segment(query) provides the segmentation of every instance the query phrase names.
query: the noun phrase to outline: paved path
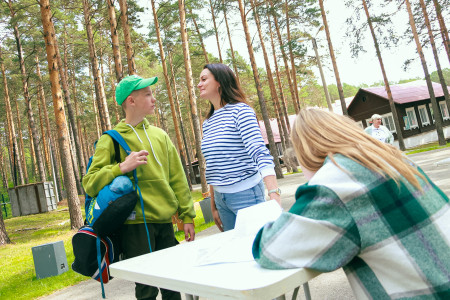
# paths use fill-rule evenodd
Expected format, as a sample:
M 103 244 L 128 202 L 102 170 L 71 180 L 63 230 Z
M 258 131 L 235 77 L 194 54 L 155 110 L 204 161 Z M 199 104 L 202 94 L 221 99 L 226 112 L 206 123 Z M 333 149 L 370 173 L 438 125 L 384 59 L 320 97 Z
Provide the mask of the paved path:
M 437 185 L 450 197 L 450 149 L 448 149 L 430 151 L 407 156 L 418 164 Z M 342 269 L 336 271 L 322 274 L 309 282 L 312 299 L 332 299 L 341 300 L 355 299 L 349 284 Z M 101 299 L 101 293 L 100 284 L 93 280 L 88 280 L 79 284 L 54 293 L 49 296 L 41 298 L 45 300 L 66 299 Z M 106 299 L 123 300 L 134 299 L 134 283 L 124 280 L 118 279 L 114 279 L 105 285 Z M 286 175 L 284 179 L 278 181 L 282 192 L 282 205 L 284 209 L 289 209 L 292 205 L 294 201 L 294 195 L 297 187 L 307 181 L 302 174 Z M 213 226 L 197 234 L 196 238 L 198 239 L 220 232 L 217 228 Z M 305 299 L 302 289 L 301 289 L 297 299 Z M 289 300 L 292 296 L 292 292 L 286 295 Z M 203 300 L 206 298 L 199 298 Z

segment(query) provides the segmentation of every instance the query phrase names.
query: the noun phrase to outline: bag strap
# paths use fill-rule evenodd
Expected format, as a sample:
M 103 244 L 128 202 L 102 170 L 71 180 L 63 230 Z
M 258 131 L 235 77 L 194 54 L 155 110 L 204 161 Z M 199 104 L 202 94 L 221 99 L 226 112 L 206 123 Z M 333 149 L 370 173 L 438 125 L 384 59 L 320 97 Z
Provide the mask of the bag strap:
M 144 205 L 141 191 L 138 185 L 138 183 L 137 172 L 135 168 L 133 171 L 133 176 L 135 183 L 135 188 L 139 195 L 140 199 L 140 203 L 143 217 L 146 231 L 148 240 L 149 250 L 151 253 L 152 251 L 150 239 L 148 228 L 145 216 Z M 107 134 L 123 148 L 127 154 L 128 155 L 132 152 L 125 140 L 119 132 L 113 129 L 111 130 L 105 131 L 104 134 Z M 117 159 L 117 154 L 118 152 L 116 148 L 116 157 Z
M 101 240 L 100 236 L 97 236 L 96 241 L 97 255 L 97 259 L 98 269 L 101 285 L 102 294 L 102 298 L 105 299 L 105 293 L 103 279 L 102 261 L 100 247 Z M 105 255 L 107 255 L 106 250 L 107 252 L 106 244 L 105 246 Z M 107 267 L 105 264 L 105 268 Z

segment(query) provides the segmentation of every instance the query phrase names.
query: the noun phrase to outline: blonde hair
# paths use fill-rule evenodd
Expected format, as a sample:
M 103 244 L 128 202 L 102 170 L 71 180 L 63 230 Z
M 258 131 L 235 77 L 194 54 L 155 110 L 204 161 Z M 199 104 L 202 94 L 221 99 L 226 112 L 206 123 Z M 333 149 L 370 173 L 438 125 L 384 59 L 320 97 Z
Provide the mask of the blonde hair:
M 302 167 L 314 172 L 321 168 L 327 155 L 336 165 L 333 155 L 337 153 L 341 154 L 359 163 L 386 178 L 390 177 L 398 183 L 402 176 L 413 185 L 420 190 L 420 185 L 416 175 L 424 179 L 422 174 L 415 168 L 405 162 L 401 151 L 394 147 L 377 140 L 366 133 L 350 118 L 325 111 L 316 109 L 302 109 L 296 117 L 291 133 L 291 139 L 300 164 Z

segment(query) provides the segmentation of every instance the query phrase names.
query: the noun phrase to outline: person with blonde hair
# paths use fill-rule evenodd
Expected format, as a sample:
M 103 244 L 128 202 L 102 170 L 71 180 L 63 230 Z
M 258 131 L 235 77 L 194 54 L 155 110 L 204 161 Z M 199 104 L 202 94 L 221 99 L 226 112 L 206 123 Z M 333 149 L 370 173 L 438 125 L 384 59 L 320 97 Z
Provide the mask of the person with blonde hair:
M 276 221 L 267 224 L 258 232 L 253 245 L 253 257 L 263 267 L 273 269 L 298 268 L 302 267 L 322 272 L 330 272 L 342 267 L 357 299 L 450 299 L 450 211 L 449 198 L 428 178 L 424 172 L 405 157 L 399 150 L 368 135 L 352 119 L 325 111 L 311 109 L 299 111 L 291 132 L 292 143 L 305 176 L 309 181 L 296 190 L 296 201 L 288 212 L 283 212 Z
M 376 139 L 382 142 L 388 143 L 389 144 L 393 144 L 394 140 L 393 134 L 391 132 L 388 128 L 382 125 L 381 126 L 382 120 L 382 119 L 381 115 L 377 114 L 373 114 L 370 119 L 372 125 L 365 128 L 365 132 L 367 133 Z

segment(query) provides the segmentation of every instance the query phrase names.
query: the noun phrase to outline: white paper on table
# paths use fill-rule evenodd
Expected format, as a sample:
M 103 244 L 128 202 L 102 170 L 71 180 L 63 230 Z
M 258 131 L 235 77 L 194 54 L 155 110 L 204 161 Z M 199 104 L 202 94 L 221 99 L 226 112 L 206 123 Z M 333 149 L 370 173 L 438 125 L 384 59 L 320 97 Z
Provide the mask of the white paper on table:
M 225 236 L 219 243 L 198 249 L 195 265 L 199 266 L 212 264 L 251 261 L 254 259 L 252 253 L 252 246 L 254 239 L 260 228 L 268 222 L 276 220 L 282 212 L 281 206 L 274 200 L 270 200 L 256 205 L 239 210 L 237 215 L 234 234 Z

